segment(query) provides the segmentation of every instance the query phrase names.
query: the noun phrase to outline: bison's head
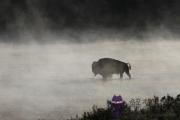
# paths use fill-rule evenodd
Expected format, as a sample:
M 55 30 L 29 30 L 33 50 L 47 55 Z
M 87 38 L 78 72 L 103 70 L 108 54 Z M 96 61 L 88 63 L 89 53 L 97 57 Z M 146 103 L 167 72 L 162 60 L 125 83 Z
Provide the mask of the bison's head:
M 92 64 L 92 72 L 93 72 L 95 76 L 99 73 L 99 67 L 98 62 L 95 62 L 95 60 Z

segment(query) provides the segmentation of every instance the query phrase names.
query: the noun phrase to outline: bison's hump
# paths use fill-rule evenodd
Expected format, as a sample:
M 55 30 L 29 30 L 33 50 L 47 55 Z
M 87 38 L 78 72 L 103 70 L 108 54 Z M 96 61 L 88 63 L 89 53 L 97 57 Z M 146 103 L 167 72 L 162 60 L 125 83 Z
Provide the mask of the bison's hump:
M 111 58 L 102 58 L 97 61 L 100 63 L 124 63 L 124 62 Z

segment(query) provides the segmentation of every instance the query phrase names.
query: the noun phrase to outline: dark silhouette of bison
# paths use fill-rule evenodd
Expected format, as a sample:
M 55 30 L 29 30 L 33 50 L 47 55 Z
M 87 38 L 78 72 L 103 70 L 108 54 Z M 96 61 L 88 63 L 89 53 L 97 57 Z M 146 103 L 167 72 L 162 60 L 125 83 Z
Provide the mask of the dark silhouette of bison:
M 130 80 L 131 78 L 131 73 L 130 75 L 129 70 L 131 70 L 131 65 L 128 63 L 127 63 L 117 60 L 110 58 L 102 58 L 100 59 L 96 62 L 95 60 L 92 64 L 92 71 L 96 77 L 97 74 L 102 75 L 103 79 L 107 79 L 107 77 L 111 77 L 114 74 L 120 74 L 120 79 L 124 78 L 123 77 L 123 73 L 125 72 L 129 78 Z

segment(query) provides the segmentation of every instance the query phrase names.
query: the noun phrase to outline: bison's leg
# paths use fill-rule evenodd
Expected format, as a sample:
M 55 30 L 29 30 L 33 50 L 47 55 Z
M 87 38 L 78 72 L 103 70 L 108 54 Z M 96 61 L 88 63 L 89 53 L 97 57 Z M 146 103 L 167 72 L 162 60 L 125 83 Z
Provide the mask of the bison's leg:
M 111 74 L 107 77 L 112 78 L 112 74 Z
M 107 80 L 108 77 L 105 75 L 103 76 L 103 80 Z
M 109 75 L 103 74 L 102 73 L 103 80 L 106 80 L 108 76 Z
M 121 71 L 120 73 L 120 79 L 124 78 L 123 77 L 123 73 Z
M 129 70 L 128 70 L 126 71 L 125 71 L 127 75 L 129 78 L 130 80 L 131 78 L 131 73 L 130 75 Z
M 108 78 L 112 78 L 112 74 L 104 74 L 106 75 L 102 75 L 104 80 L 106 80 Z

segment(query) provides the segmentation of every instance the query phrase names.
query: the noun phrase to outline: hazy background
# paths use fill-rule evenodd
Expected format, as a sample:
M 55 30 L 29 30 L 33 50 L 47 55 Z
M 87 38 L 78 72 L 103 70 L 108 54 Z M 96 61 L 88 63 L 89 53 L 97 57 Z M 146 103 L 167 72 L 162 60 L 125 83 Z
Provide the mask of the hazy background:
M 15 0 L 1 0 L 0 7 L 0 33 L 3 38 L 2 41 L 6 42 L 8 41 L 15 42 L 19 41 L 19 38 L 28 34 L 38 38 L 38 41 L 45 41 L 39 38 L 50 32 L 54 34 L 61 35 L 66 35 L 74 37 L 79 35 L 79 33 L 89 30 L 95 30 L 103 33 L 102 30 L 109 31 L 117 31 L 121 33 L 121 36 L 137 37 L 140 39 L 148 32 L 156 34 L 160 34 L 158 32 L 166 36 L 170 36 L 165 33 L 169 32 L 173 35 L 179 36 L 180 28 L 179 26 L 180 22 L 180 7 L 179 9 L 180 1 L 178 0 L 132 0 L 79 0 Z M 80 39 L 74 39 L 69 41 L 75 42 L 80 41 L 84 41 Z M 24 39 L 22 40 L 26 42 L 30 40 Z M 53 39 L 48 41 L 55 40 Z
M 35 120 L 42 118 L 54 120 L 67 118 L 91 109 L 92 105 L 96 105 L 102 107 L 106 107 L 106 100 L 111 98 L 114 94 L 121 94 L 126 101 L 136 97 L 144 98 L 156 95 L 161 96 L 169 94 L 174 96 L 180 93 L 180 72 L 180 51 L 179 30 L 180 16 L 179 0 L 97 0 L 17 0 L 1 0 L 0 5 L 0 119 L 7 120 Z M 114 75 L 111 80 L 103 81 L 100 76 L 94 77 L 91 71 L 91 63 L 103 57 L 111 57 L 123 61 L 131 63 L 132 67 L 131 73 L 132 79 L 128 80 L 126 74 L 124 80 L 119 80 L 119 75 Z

